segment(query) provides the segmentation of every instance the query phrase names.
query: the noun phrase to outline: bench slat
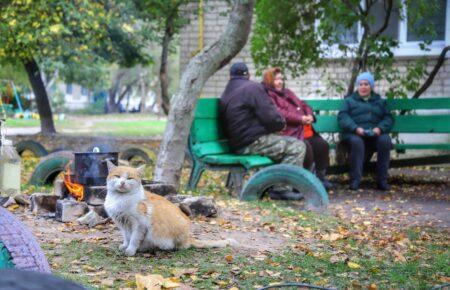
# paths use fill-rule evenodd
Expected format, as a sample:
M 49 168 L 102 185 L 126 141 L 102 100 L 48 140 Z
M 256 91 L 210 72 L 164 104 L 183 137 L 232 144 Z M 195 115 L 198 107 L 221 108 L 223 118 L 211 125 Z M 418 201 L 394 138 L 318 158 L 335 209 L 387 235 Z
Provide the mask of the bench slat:
M 450 98 L 426 98 L 422 99 L 388 99 L 388 108 L 391 110 L 421 110 L 444 109 L 450 109 Z M 344 101 L 343 99 L 328 99 L 324 100 L 305 100 L 314 110 L 321 111 L 336 111 L 340 110 Z
M 217 98 L 202 98 L 198 100 L 198 101 L 195 113 L 195 118 L 218 118 L 219 116 L 219 99 Z
M 193 146 L 192 150 L 195 155 L 199 157 L 203 157 L 207 155 L 216 154 L 221 154 L 230 153 L 231 151 L 229 147 L 228 142 L 227 140 L 223 140 L 221 141 L 216 141 L 199 143 L 194 145 Z
M 215 141 L 219 140 L 226 139 L 225 134 L 221 125 L 218 118 L 208 119 L 196 118 L 192 124 L 191 133 L 191 137 L 194 144 L 200 142 L 204 142 Z
M 392 132 L 397 133 L 450 133 L 450 115 L 403 115 L 401 116 L 394 116 L 395 122 Z M 337 116 L 325 115 L 318 115 L 316 123 L 313 125 L 315 130 L 320 133 L 336 133 L 341 131 L 337 121 Z

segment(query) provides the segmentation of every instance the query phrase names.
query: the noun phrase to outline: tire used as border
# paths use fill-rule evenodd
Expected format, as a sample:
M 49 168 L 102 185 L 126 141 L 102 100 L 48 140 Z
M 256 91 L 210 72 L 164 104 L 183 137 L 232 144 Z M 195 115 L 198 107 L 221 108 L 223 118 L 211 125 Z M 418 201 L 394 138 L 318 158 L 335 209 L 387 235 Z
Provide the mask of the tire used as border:
M 327 206 L 329 202 L 328 195 L 322 183 L 315 175 L 303 168 L 297 166 L 286 164 L 277 164 L 265 168 L 254 174 L 246 183 L 240 195 L 240 199 L 245 201 L 260 199 L 263 197 L 264 192 L 272 186 L 278 184 L 286 184 L 291 186 L 298 190 L 304 195 L 307 207 L 312 209 L 315 208 L 321 208 Z
M 24 141 L 20 141 L 14 145 L 15 148 L 19 155 L 22 155 L 23 152 L 27 150 L 31 151 L 37 157 L 41 157 L 45 156 L 49 153 L 48 152 L 43 145 L 42 146 L 39 142 L 32 140 L 22 140 Z

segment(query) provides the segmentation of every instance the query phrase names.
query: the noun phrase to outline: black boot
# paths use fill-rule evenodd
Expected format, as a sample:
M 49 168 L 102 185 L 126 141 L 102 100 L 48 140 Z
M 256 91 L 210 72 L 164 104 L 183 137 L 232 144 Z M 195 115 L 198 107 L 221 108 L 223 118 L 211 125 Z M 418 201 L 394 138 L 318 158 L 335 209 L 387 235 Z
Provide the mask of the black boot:
M 334 184 L 329 181 L 326 176 L 325 170 L 320 170 L 316 172 L 316 175 L 318 178 L 323 184 L 326 190 L 332 190 L 334 188 Z
M 270 190 L 269 193 L 269 197 L 274 200 L 300 200 L 304 198 L 303 194 L 300 193 L 295 191 L 284 191 Z
M 387 184 L 387 180 L 379 180 L 377 183 L 377 188 L 380 190 L 385 191 L 389 191 L 390 189 L 390 187 L 388 183 Z
M 358 190 L 360 185 L 360 181 L 358 180 L 351 180 L 350 183 L 349 189 L 352 190 Z

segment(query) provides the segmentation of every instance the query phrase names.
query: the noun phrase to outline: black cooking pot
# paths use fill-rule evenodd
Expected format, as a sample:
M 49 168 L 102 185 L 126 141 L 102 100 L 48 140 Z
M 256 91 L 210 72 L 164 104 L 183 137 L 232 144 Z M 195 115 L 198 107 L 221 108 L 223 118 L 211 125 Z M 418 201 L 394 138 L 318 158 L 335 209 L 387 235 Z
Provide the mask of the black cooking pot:
M 106 178 L 108 174 L 108 170 L 106 161 L 108 160 L 112 162 L 114 165 L 118 165 L 118 152 L 102 152 L 96 153 L 94 152 L 84 153 L 74 153 L 75 157 L 75 182 L 80 184 L 87 185 L 106 185 Z

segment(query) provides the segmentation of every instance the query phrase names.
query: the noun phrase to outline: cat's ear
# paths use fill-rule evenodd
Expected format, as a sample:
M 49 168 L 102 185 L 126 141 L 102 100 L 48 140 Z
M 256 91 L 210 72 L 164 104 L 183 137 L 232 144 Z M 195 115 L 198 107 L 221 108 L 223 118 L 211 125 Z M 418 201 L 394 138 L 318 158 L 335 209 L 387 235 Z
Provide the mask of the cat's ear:
M 142 165 L 137 168 L 138 174 L 142 177 L 144 177 L 146 164 L 144 164 Z
M 113 169 L 115 169 L 117 166 L 113 164 L 110 160 L 106 160 L 108 170 L 109 174 Z

